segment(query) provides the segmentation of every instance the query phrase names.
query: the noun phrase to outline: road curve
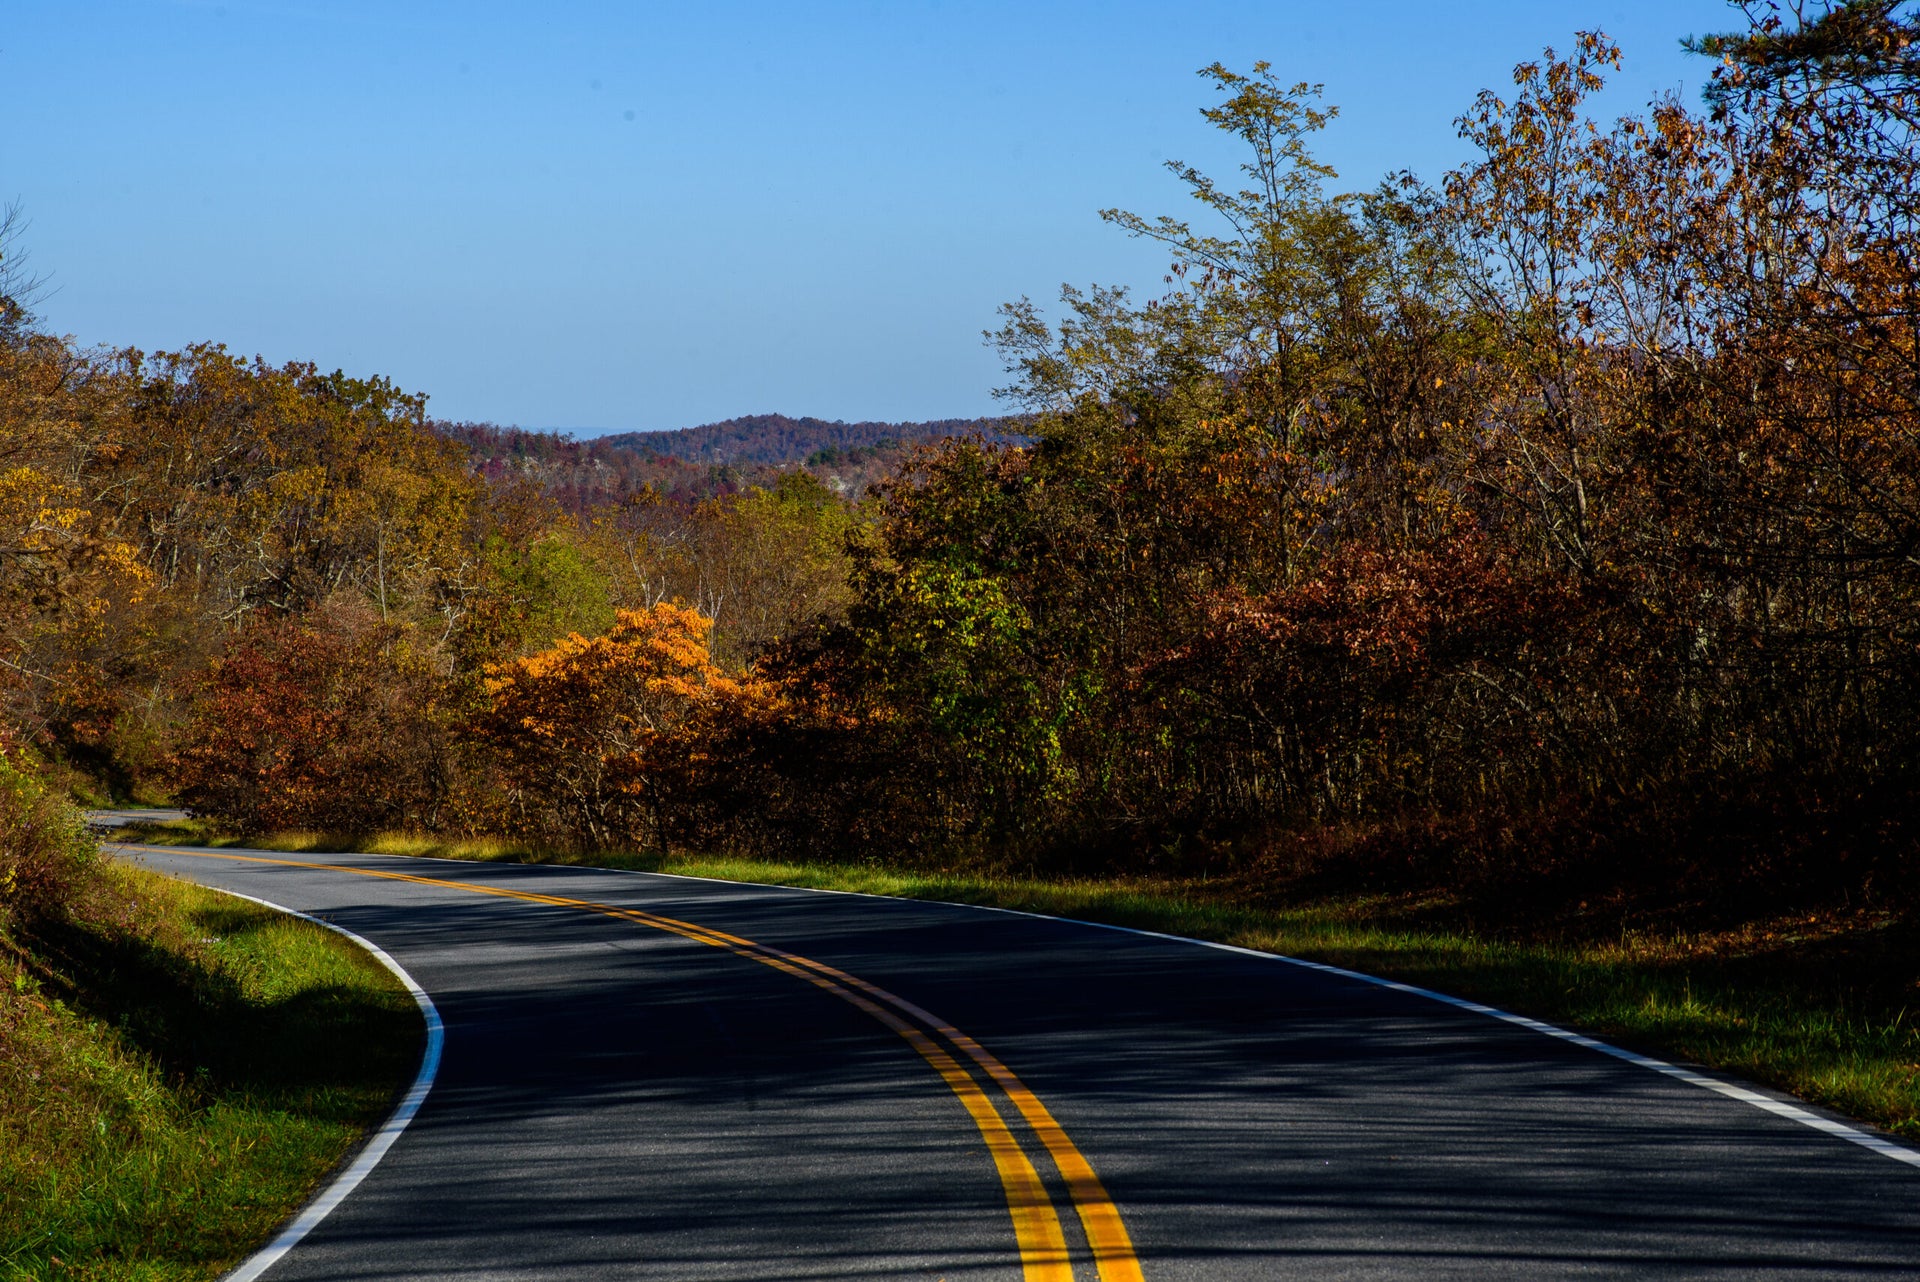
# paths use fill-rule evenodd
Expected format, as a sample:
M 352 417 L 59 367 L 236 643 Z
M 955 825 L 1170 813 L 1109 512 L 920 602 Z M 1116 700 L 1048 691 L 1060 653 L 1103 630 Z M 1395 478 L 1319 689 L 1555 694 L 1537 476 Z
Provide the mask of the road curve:
M 320 916 L 379 944 L 430 993 L 445 1022 L 444 1064 L 419 1116 L 349 1198 L 265 1274 L 268 1282 L 337 1278 L 1078 1279 L 1888 1278 L 1920 1276 L 1920 1169 L 1741 1102 L 1528 1029 L 1344 976 L 1198 945 L 989 910 L 621 872 L 364 856 L 121 848 L 146 865 Z

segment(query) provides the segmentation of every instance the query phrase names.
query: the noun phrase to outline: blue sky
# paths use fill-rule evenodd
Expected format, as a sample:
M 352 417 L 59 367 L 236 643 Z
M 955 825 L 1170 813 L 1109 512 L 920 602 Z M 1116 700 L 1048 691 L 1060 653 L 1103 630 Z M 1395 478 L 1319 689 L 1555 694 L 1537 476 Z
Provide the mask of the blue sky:
M 1627 64 L 1603 102 L 1616 115 L 1669 88 L 1695 100 L 1708 66 L 1678 51 L 1680 36 L 1738 25 L 1721 0 L 1133 3 L 510 4 L 340 0 L 107 3 L 13 0 L 0 31 L 0 87 L 10 125 L 0 146 L 0 198 L 23 205 L 32 268 L 52 278 L 43 321 L 85 342 L 163 349 L 213 339 L 242 352 L 390 376 L 442 416 L 594 431 L 670 428 L 768 410 L 846 419 L 916 419 L 992 412 L 999 367 L 978 336 L 1005 299 L 1050 299 L 1062 281 L 1158 286 L 1165 256 L 1100 224 L 1101 207 L 1188 215 L 1184 192 L 1159 164 L 1176 156 L 1224 175 L 1238 160 L 1197 115 L 1207 96 L 1195 70 L 1217 59 L 1239 70 L 1265 57 L 1284 78 L 1318 81 L 1341 110 L 1320 148 L 1353 190 L 1403 166 L 1433 179 L 1465 156 L 1451 123 L 1481 87 L 1505 87 L 1512 64 L 1596 25 L 1623 43 Z

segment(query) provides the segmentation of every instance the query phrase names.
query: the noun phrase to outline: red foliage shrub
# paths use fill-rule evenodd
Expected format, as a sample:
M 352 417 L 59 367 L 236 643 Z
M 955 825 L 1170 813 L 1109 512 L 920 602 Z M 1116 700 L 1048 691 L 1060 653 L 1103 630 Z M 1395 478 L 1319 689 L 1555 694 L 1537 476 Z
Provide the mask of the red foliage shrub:
M 428 663 L 409 649 L 406 635 L 361 607 L 334 607 L 307 618 L 257 623 L 237 637 L 201 686 L 174 758 L 179 798 L 187 807 L 251 833 L 291 827 L 358 834 L 392 826 L 432 826 L 446 791 L 446 739 L 442 717 L 444 685 Z

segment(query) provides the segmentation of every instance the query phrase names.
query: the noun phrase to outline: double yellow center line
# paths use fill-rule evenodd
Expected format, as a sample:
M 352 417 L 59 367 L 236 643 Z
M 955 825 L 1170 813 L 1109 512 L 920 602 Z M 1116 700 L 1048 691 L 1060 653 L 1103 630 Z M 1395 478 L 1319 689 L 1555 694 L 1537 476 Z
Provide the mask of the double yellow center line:
M 909 1001 L 832 966 L 714 929 L 640 910 L 589 901 L 368 868 L 175 848 L 146 848 L 197 857 L 340 872 L 575 909 L 629 921 L 723 949 L 801 979 L 853 1005 L 904 1038 L 958 1097 L 980 1131 L 1005 1191 L 1026 1282 L 1073 1282 L 1072 1266 L 1059 1216 L 1034 1166 L 994 1102 L 970 1071 L 935 1036 L 979 1069 L 1004 1094 L 1050 1156 L 1074 1204 L 1102 1282 L 1142 1282 L 1143 1277 L 1124 1223 L 1093 1169 L 1043 1103 L 1006 1066 L 967 1035 Z

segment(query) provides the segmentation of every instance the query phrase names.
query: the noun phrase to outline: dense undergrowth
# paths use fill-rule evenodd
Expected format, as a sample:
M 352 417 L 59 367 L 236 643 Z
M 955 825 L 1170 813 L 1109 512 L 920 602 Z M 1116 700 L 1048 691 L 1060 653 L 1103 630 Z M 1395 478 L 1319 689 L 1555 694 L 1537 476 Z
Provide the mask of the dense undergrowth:
M 1660 919 L 1635 923 L 1594 913 L 1503 919 L 1497 931 L 1458 892 L 1386 893 L 1296 886 L 1290 897 L 1266 878 L 1052 878 L 960 869 L 905 869 L 877 863 L 787 862 L 687 854 L 558 851 L 498 838 L 442 838 L 397 832 L 356 839 L 292 831 L 251 839 L 247 845 L 283 851 L 346 851 L 487 861 L 566 863 L 992 906 L 1164 932 L 1321 961 L 1466 997 L 1595 1034 L 1637 1050 L 1727 1071 L 1920 1141 L 1920 931 L 1911 919 L 1877 907 L 1765 914 L 1695 930 Z M 189 822 L 138 826 L 128 836 L 157 844 L 238 845 L 212 824 Z
M 198 1279 L 215 1277 L 262 1243 L 385 1111 L 417 1065 L 422 1026 L 413 1002 L 391 975 L 350 942 L 313 925 L 249 903 L 97 857 L 74 816 L 0 761 L 5 854 L 37 871 L 34 895 L 0 896 L 0 1212 L 0 1279 Z

